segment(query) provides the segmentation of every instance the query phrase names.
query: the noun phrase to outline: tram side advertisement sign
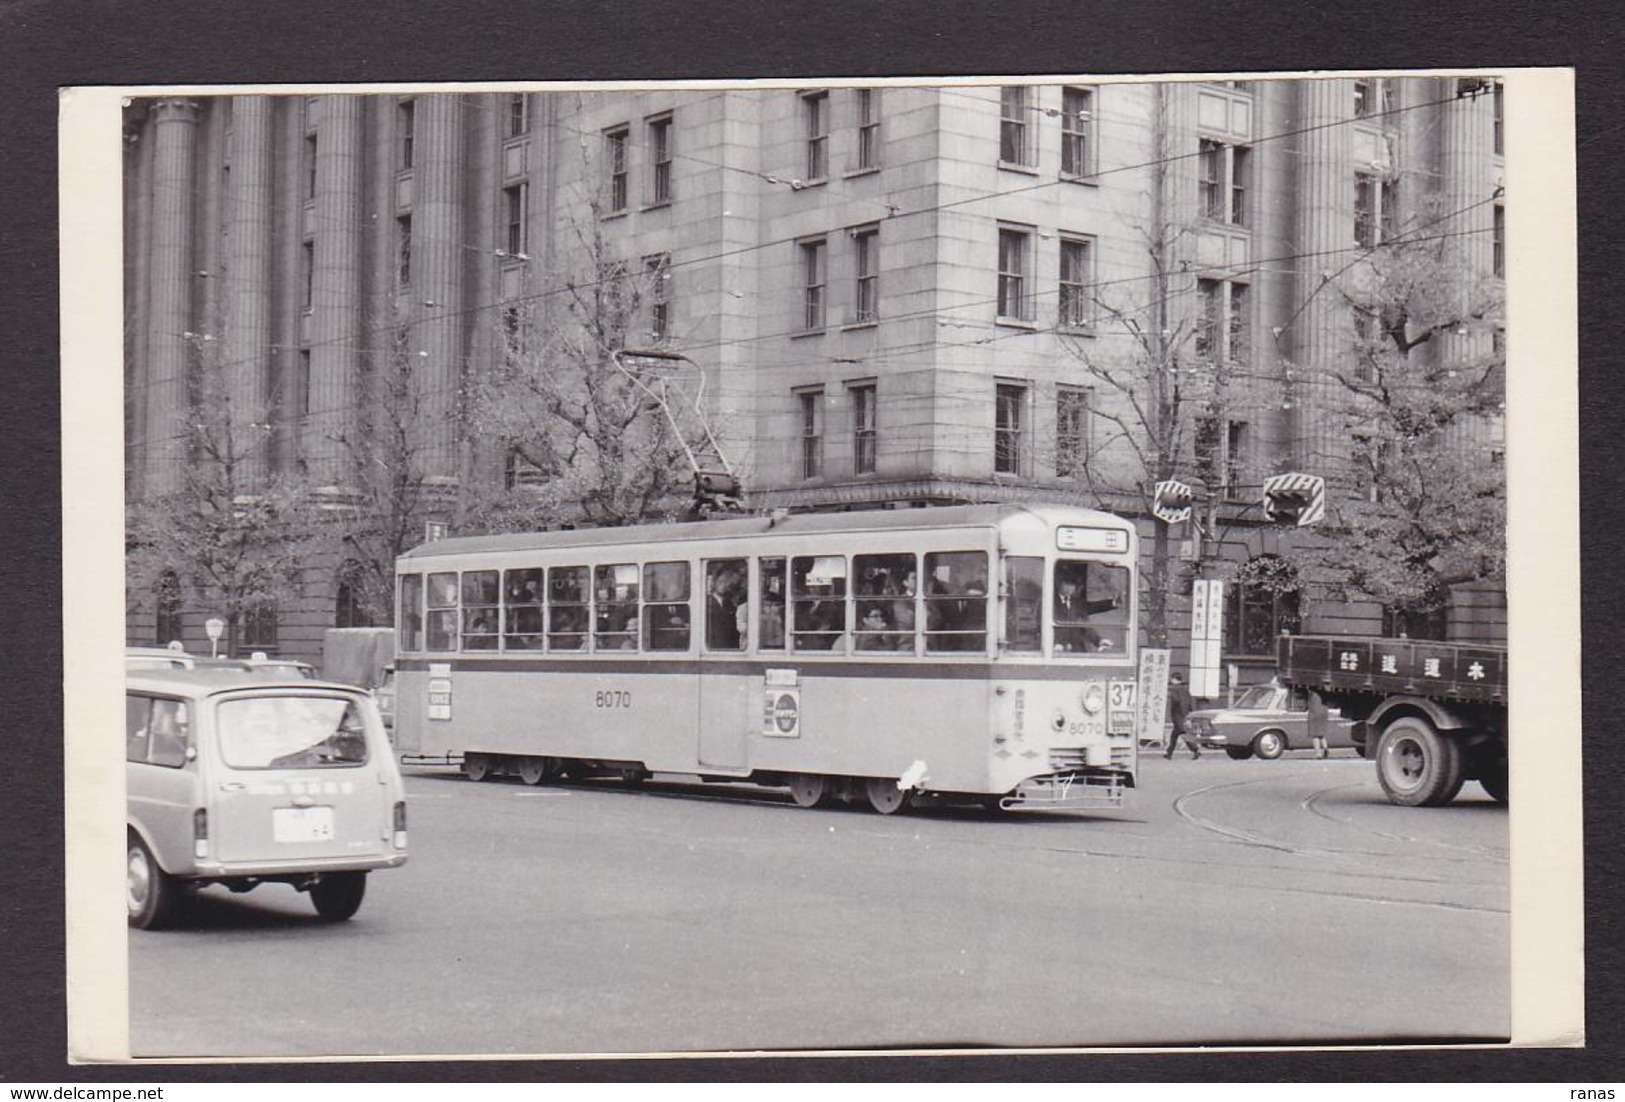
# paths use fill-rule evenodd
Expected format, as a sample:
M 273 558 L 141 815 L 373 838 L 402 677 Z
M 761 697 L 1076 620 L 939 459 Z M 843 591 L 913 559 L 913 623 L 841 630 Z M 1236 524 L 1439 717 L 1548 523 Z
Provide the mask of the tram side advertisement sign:
M 799 675 L 796 669 L 771 669 L 765 670 L 763 735 L 769 737 L 799 738 Z

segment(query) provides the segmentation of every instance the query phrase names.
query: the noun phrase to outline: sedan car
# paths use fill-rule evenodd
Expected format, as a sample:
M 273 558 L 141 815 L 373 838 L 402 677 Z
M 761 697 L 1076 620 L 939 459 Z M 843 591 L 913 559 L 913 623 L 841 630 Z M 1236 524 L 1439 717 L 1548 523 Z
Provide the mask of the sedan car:
M 1287 750 L 1313 748 L 1308 731 L 1306 694 L 1303 689 L 1263 683 L 1249 688 L 1229 707 L 1191 711 L 1187 721 L 1189 732 L 1203 749 L 1221 749 L 1231 758 L 1241 760 L 1255 756 L 1268 760 L 1279 758 Z M 1336 707 L 1329 711 L 1327 743 L 1329 749 L 1356 746 L 1352 734 L 1355 723 L 1342 718 Z

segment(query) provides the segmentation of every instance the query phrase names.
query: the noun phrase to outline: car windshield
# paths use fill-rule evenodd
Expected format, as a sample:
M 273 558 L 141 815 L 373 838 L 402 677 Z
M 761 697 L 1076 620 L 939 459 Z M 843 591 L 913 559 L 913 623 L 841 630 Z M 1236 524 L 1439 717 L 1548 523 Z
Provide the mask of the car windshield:
M 1237 699 L 1233 707 L 1237 709 L 1251 709 L 1268 708 L 1275 705 L 1278 690 L 1275 686 L 1267 685 L 1257 685 L 1247 690 L 1241 697 Z
M 222 702 L 217 709 L 218 737 L 222 758 L 229 767 L 237 769 L 316 768 L 363 765 L 369 760 L 363 720 L 354 700 L 338 696 L 273 695 L 237 698 Z

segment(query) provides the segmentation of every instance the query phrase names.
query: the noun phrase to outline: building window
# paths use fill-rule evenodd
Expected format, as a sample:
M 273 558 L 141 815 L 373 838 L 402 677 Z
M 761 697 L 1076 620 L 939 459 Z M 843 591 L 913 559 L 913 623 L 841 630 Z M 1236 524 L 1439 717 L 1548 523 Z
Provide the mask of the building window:
M 313 239 L 302 242 L 300 265 L 301 309 L 307 312 L 313 310 L 314 300 L 313 296 L 314 286 L 315 249 Z
M 1062 93 L 1062 132 L 1061 171 L 1064 175 L 1078 177 L 1091 175 L 1094 170 L 1090 153 L 1090 142 L 1093 114 L 1093 92 L 1085 89 L 1065 88 Z
M 521 257 L 528 251 L 527 244 L 528 184 L 521 183 L 503 190 L 505 237 L 505 250 L 510 257 Z
M 1249 426 L 1245 422 L 1222 420 L 1216 417 L 1202 417 L 1197 420 L 1195 427 L 1194 448 L 1197 471 L 1209 490 L 1225 498 L 1238 498 L 1245 488 L 1250 444 Z
M 524 136 L 529 130 L 529 104 L 528 95 L 524 93 L 514 93 L 507 96 L 506 137 L 511 139 Z
M 304 143 L 304 199 L 308 202 L 313 201 L 316 195 L 317 179 L 317 167 L 318 139 L 316 135 L 312 134 L 306 136 Z
M 1369 309 L 1355 305 L 1353 312 L 1353 323 L 1355 339 L 1354 378 L 1359 383 L 1374 383 L 1377 378 L 1377 362 L 1382 350 L 1381 346 L 1382 336 L 1376 314 Z
M 1492 258 L 1492 271 L 1495 276 L 1505 278 L 1505 228 L 1504 205 L 1496 204 L 1493 209 Z
M 405 288 L 411 284 L 412 254 L 412 215 L 406 214 L 397 217 L 397 247 L 396 280 L 398 287 Z
M 397 109 L 397 131 L 398 169 L 403 170 L 412 169 L 414 161 L 415 101 L 407 100 L 399 103 Z
M 351 559 L 344 562 L 336 572 L 335 577 L 336 586 L 335 595 L 334 628 L 345 628 L 373 626 L 373 620 L 366 597 L 363 566 L 359 561 Z
M 648 148 L 650 152 L 650 188 L 651 204 L 658 206 L 672 202 L 672 117 L 667 115 L 648 121 Z
M 278 615 L 275 603 L 267 599 L 254 603 L 243 611 L 242 648 L 248 650 L 274 651 L 278 644 Z
M 1233 225 L 1244 226 L 1248 224 L 1247 197 L 1250 184 L 1251 152 L 1248 147 L 1228 144 L 1210 139 L 1202 139 L 1199 143 L 1198 169 L 1199 209 L 1203 217 Z
M 997 307 L 998 318 L 1019 321 L 1031 321 L 1031 304 L 1028 294 L 1028 280 L 1031 258 L 1031 231 L 1012 228 L 1000 228 L 998 237 L 999 263 Z
M 1026 86 L 1002 87 L 1000 95 L 1000 163 L 1031 167 L 1036 163 L 1033 147 L 1030 117 L 1032 89 Z
M 311 402 L 312 358 L 310 349 L 300 349 L 297 354 L 297 365 L 294 386 L 293 405 L 296 416 L 302 418 L 308 416 L 311 411 Z
M 996 473 L 1016 475 L 1022 474 L 1026 426 L 1027 387 L 1023 384 L 996 383 L 996 398 L 994 454 L 994 468 Z
M 824 394 L 822 390 L 799 392 L 798 399 L 800 404 L 802 457 L 801 468 L 803 479 L 815 479 L 822 476 L 824 461 L 824 423 L 823 418 Z
M 1219 359 L 1231 363 L 1246 361 L 1250 353 L 1250 294 L 1248 285 L 1226 280 L 1198 279 L 1198 293 L 1201 311 L 1195 334 L 1195 349 L 1198 359 L 1209 362 Z
M 628 208 L 628 158 L 629 130 L 624 125 L 604 132 L 605 146 L 606 198 L 608 213 L 622 213 Z
M 1275 655 L 1277 637 L 1284 631 L 1297 632 L 1301 626 L 1299 584 L 1295 569 L 1276 555 L 1265 554 L 1252 559 L 1240 568 L 1236 584 L 1227 588 L 1232 596 L 1225 601 L 1225 653 L 1232 655 Z
M 1355 118 L 1370 118 L 1380 116 L 1392 111 L 1395 82 L 1377 78 L 1355 79 L 1353 91 L 1353 113 Z
M 803 328 L 810 331 L 823 329 L 825 321 L 826 241 L 821 240 L 800 243 L 803 286 Z
M 849 386 L 848 391 L 852 409 L 852 421 L 854 444 L 854 474 L 872 474 L 876 468 L 877 437 L 876 418 L 876 383 Z
M 1498 81 L 1493 84 L 1493 152 L 1497 155 L 1504 155 L 1504 83 Z
M 1355 173 L 1355 237 L 1357 245 L 1364 248 L 1372 248 L 1385 241 L 1393 240 L 1397 236 L 1399 206 L 1396 181 L 1369 173 Z
M 856 94 L 857 122 L 858 126 L 857 171 L 867 171 L 877 168 L 879 164 L 879 91 L 872 89 L 857 89 Z
M 1089 418 L 1091 403 L 1091 394 L 1089 389 L 1062 385 L 1057 389 L 1056 420 L 1056 475 L 1063 478 L 1076 477 L 1084 472 L 1089 448 Z
M 806 146 L 806 182 L 825 180 L 828 173 L 828 93 L 823 91 L 803 94 L 801 98 Z
M 878 227 L 866 227 L 853 233 L 856 275 L 854 323 L 860 324 L 874 322 L 878 317 Z
M 1091 241 L 1064 237 L 1060 243 L 1059 298 L 1058 324 L 1063 328 L 1081 329 L 1089 327 L 1093 321 L 1090 303 L 1092 256 Z
M 166 570 L 160 576 L 155 586 L 155 643 L 161 647 L 183 638 L 181 584 L 178 576 L 173 570 Z
M 649 305 L 649 336 L 656 341 L 662 340 L 670 335 L 670 283 L 671 275 L 669 254 L 660 254 L 644 258 L 645 275 L 649 284 L 647 298 Z
M 1419 640 L 1444 641 L 1448 639 L 1448 605 L 1428 609 L 1408 609 L 1389 607 L 1383 608 L 1382 631 L 1383 637 Z

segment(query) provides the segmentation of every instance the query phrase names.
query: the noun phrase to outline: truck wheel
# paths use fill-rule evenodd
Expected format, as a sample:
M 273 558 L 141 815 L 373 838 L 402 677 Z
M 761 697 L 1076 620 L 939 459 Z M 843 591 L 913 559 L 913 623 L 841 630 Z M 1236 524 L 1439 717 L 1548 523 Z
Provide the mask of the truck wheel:
M 1280 758 L 1286 747 L 1286 741 L 1280 732 L 1274 731 L 1261 732 L 1253 741 L 1252 748 L 1259 758 L 1266 760 L 1274 760 Z
M 1224 748 L 1227 756 L 1233 760 L 1245 760 L 1250 759 L 1253 755 L 1252 749 L 1245 747 L 1236 747 L 1232 746 Z
M 1464 779 L 1464 765 L 1460 748 L 1454 740 L 1439 733 L 1425 720 L 1414 717 L 1403 717 L 1388 725 L 1384 730 L 1377 747 L 1377 767 L 1379 780 L 1390 801 L 1401 806 L 1440 806 L 1449 803 L 1459 791 Z
M 325 873 L 310 889 L 311 900 L 318 914 L 322 919 L 332 922 L 345 921 L 354 915 L 360 907 L 365 893 L 367 876 L 366 872 Z
M 140 929 L 159 929 L 171 922 L 177 910 L 182 889 L 173 878 L 164 872 L 139 836 L 131 832 L 128 838 L 127 863 L 127 891 L 128 925 Z
M 1504 760 L 1495 765 L 1487 767 L 1478 778 L 1480 785 L 1491 798 L 1502 804 L 1508 804 L 1508 775 L 1507 766 Z

